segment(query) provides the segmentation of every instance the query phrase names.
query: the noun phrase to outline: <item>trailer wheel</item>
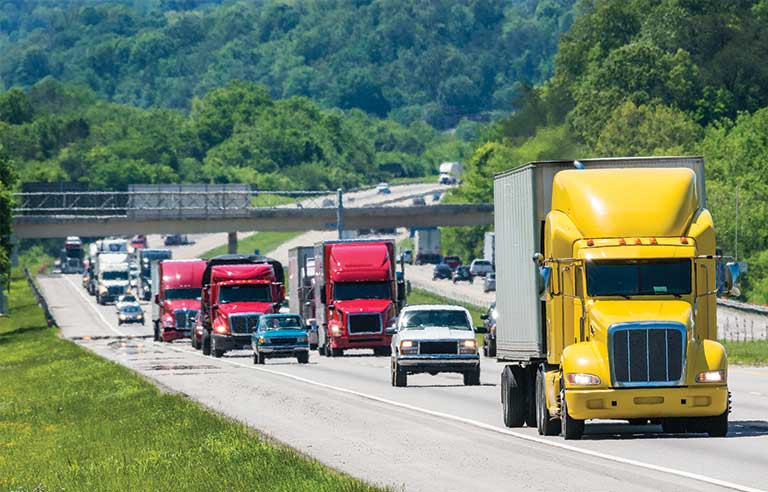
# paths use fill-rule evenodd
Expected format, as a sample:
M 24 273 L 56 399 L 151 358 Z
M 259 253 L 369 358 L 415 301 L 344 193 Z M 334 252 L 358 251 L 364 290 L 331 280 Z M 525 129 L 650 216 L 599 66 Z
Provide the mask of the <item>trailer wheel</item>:
M 565 396 L 565 390 L 562 390 L 560 394 L 561 407 L 561 434 L 565 440 L 579 440 L 583 436 L 585 425 L 584 420 L 573 419 L 568 413 L 567 404 Z
M 558 419 L 553 419 L 546 405 L 546 384 L 544 371 L 541 368 L 536 374 L 535 394 L 536 408 L 536 423 L 539 435 L 552 436 L 559 435 L 561 431 L 561 421 Z
M 465 386 L 476 386 L 480 385 L 480 367 L 478 366 L 477 368 L 472 370 L 473 371 L 463 373 L 463 381 Z
M 211 353 L 211 339 L 210 335 L 205 332 L 204 332 L 202 336 L 202 354 L 205 355 L 210 355 Z
M 519 374 L 523 369 L 519 366 L 506 366 L 502 372 L 501 385 L 501 393 L 504 423 L 508 427 L 522 427 L 524 423 L 526 404 L 525 393 L 522 385 L 522 381 L 518 379 Z
M 724 413 L 719 416 L 713 418 L 707 423 L 706 430 L 707 434 L 711 437 L 726 437 L 728 430 L 728 409 Z

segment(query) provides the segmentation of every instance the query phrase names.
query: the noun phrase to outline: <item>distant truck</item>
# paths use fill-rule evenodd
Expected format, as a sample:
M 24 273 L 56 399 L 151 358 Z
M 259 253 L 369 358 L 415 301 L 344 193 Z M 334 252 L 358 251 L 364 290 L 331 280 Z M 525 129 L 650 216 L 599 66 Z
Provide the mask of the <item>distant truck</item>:
M 463 169 L 462 162 L 444 162 L 439 165 L 439 176 L 438 183 L 441 184 L 452 185 L 457 184 L 460 180 Z
M 289 278 L 289 305 L 291 312 L 299 314 L 307 325 L 309 338 L 310 349 L 315 350 L 318 345 L 316 318 L 316 307 L 314 301 L 315 261 L 315 248 L 311 246 L 299 246 L 289 250 L 289 260 L 288 264 Z
M 76 236 L 70 236 L 66 238 L 60 261 L 61 269 L 62 273 L 76 273 L 80 274 L 84 273 L 84 255 L 83 244 L 80 238 Z
M 441 262 L 441 234 L 438 227 L 430 228 L 416 229 L 414 239 L 414 247 L 413 263 L 417 265 L 426 264 L 436 264 Z
M 495 268 L 496 261 L 495 232 L 486 232 L 484 236 L 483 253 L 483 258 L 491 262 L 492 266 Z
M 208 260 L 202 279 L 202 293 L 201 312 L 203 332 L 201 341 L 203 354 L 220 357 L 227 351 L 238 349 L 251 349 L 251 332 L 256 328 L 261 315 L 278 313 L 285 296 L 283 264 L 275 260 L 254 255 L 222 255 Z
M 565 439 L 580 439 L 588 419 L 619 419 L 637 425 L 660 424 L 665 432 L 705 432 L 712 436 L 724 436 L 728 430 L 729 397 L 727 382 L 727 355 L 717 340 L 716 305 L 716 267 L 723 259 L 717 255 L 712 217 L 705 207 L 704 162 L 698 157 L 600 158 L 580 161 L 535 162 L 497 175 L 494 182 L 495 228 L 499 249 L 505 252 L 497 257 L 496 326 L 496 357 L 506 364 L 501 376 L 501 398 L 505 426 L 535 425 L 543 436 L 561 433 Z M 733 290 L 738 276 L 738 265 L 729 262 L 725 268 L 725 290 Z
M 152 281 L 152 268 L 153 264 L 163 260 L 170 260 L 172 257 L 172 252 L 167 249 L 139 249 L 137 252 L 137 260 L 139 271 L 136 296 L 147 301 L 151 299 L 153 294 Z
M 110 253 L 104 252 L 98 254 L 95 259 L 93 273 L 95 285 L 95 293 L 96 299 L 99 304 L 104 304 L 115 301 L 118 297 L 124 294 L 130 293 L 130 275 L 129 258 L 127 253 Z
M 318 328 L 318 347 L 321 353 L 329 357 L 342 356 L 345 349 L 372 348 L 375 355 L 390 355 L 391 336 L 384 330 L 393 323 L 399 312 L 399 307 L 405 299 L 405 285 L 403 277 L 396 274 L 395 244 L 393 240 L 369 240 L 347 241 L 339 240 L 322 242 L 315 245 L 315 277 L 314 294 L 315 310 Z
M 151 263 L 151 273 L 153 289 L 152 298 L 152 318 L 154 330 L 154 341 L 170 342 L 177 339 L 190 337 L 200 311 L 202 290 L 202 278 L 206 265 L 204 260 L 196 259 L 192 260 L 167 260 L 155 261 Z

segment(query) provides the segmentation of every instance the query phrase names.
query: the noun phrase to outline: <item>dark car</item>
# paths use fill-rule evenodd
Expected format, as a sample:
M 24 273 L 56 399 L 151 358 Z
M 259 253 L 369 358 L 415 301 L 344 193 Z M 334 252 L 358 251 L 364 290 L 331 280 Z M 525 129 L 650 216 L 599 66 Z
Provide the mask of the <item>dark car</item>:
M 496 303 L 492 301 L 486 313 L 480 316 L 487 331 L 483 336 L 483 352 L 486 357 L 496 357 L 496 326 L 497 316 Z
M 465 281 L 473 284 L 474 277 L 471 273 L 469 266 L 461 265 L 463 266 L 459 266 L 453 271 L 452 280 L 454 284 L 460 281 Z
M 451 269 L 452 270 L 454 270 L 458 267 L 462 265 L 462 263 L 459 257 L 457 256 L 445 256 L 443 259 L 443 263 L 447 264 Z
M 131 323 L 139 323 L 144 324 L 144 316 L 142 310 L 138 304 L 128 304 L 121 307 L 118 312 L 118 324 Z
M 426 205 L 426 201 L 424 197 L 422 196 L 418 196 L 413 198 L 412 202 L 414 206 L 422 206 Z
M 452 279 L 452 273 L 451 269 L 447 264 L 443 263 L 439 263 L 434 267 L 433 272 L 433 280 L 442 279 Z

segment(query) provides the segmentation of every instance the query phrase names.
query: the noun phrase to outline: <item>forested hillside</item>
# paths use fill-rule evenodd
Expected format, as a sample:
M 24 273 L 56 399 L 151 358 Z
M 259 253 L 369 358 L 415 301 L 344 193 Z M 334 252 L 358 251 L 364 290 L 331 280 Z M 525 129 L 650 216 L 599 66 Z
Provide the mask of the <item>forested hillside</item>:
M 595 156 L 702 154 L 707 162 L 708 207 L 714 215 L 719 241 L 725 252 L 750 262 L 750 271 L 746 280 L 746 295 L 755 302 L 768 303 L 768 113 L 768 1 L 736 0 L 725 2 L 714 0 L 635 0 L 619 1 L 593 0 L 580 3 L 577 20 L 559 44 L 553 78 L 525 95 L 526 104 L 515 115 L 493 126 L 469 162 L 466 183 L 457 195 L 463 200 L 490 201 L 493 173 L 533 160 Z M 455 247 L 468 255 L 479 252 L 480 229 L 453 231 Z
M 401 122 L 425 121 L 438 128 L 454 127 L 462 117 L 487 118 L 495 112 L 512 110 L 521 85 L 541 82 L 550 75 L 558 34 L 570 26 L 572 0 L 425 0 L 339 0 L 231 2 L 192 0 L 139 0 L 116 2 L 37 0 L 0 0 L 0 87 L 30 86 L 46 76 L 86 85 L 112 101 L 143 107 L 153 106 L 189 109 L 193 96 L 201 96 L 235 79 L 266 84 L 273 98 L 307 96 L 326 107 L 357 108 L 380 117 L 391 115 Z

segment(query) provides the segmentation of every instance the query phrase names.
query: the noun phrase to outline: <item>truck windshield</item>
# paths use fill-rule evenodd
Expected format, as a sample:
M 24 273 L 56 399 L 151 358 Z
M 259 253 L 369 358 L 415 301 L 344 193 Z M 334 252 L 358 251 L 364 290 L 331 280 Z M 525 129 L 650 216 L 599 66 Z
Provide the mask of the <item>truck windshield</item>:
M 190 299 L 201 300 L 201 288 L 176 288 L 172 289 L 165 289 L 165 298 L 168 300 L 173 300 Z
M 340 282 L 334 284 L 334 300 L 341 301 L 359 299 L 391 299 L 391 287 L 389 282 Z
M 423 329 L 429 327 L 447 327 L 451 329 L 464 330 L 472 330 L 471 326 L 464 311 L 452 310 L 424 310 L 422 311 L 410 311 L 405 314 L 400 326 L 401 329 Z
M 233 286 L 225 286 L 221 287 L 219 295 L 219 303 L 224 304 L 232 302 L 271 302 L 271 295 L 270 286 L 266 285 L 235 285 Z
M 107 271 L 102 274 L 103 280 L 128 280 L 130 274 L 126 271 Z
M 261 320 L 261 330 L 268 331 L 286 329 L 302 329 L 301 318 L 294 316 L 288 317 L 275 317 Z
M 626 260 L 596 261 L 586 262 L 587 291 L 589 296 L 621 296 L 644 295 L 682 295 L 691 293 L 691 260 L 671 259 L 669 260 Z

